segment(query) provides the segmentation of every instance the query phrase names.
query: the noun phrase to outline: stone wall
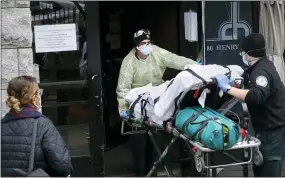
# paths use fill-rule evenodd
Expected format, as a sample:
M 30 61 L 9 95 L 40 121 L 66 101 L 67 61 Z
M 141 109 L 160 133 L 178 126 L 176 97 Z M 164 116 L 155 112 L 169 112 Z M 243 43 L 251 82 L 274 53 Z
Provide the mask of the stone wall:
M 6 90 L 8 82 L 14 77 L 25 74 L 34 76 L 34 72 L 32 44 L 33 38 L 31 23 L 30 1 L 24 1 L 1 0 L 1 14 L 2 18 L 1 33 L 1 66 L 0 70 L 1 78 L 1 101 L 0 105 L 2 118 L 8 110 L 5 103 L 6 96 Z

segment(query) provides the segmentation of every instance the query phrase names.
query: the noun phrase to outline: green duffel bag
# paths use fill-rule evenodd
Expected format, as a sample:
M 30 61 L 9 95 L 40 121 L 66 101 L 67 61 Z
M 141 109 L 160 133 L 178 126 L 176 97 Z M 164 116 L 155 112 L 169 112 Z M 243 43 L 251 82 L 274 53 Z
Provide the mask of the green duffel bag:
M 213 150 L 222 150 L 230 148 L 236 144 L 241 140 L 241 135 L 240 128 L 238 124 L 219 113 L 207 107 L 203 108 L 198 106 L 196 107 L 188 107 L 178 112 L 175 119 L 175 127 L 180 131 L 188 136 L 193 140 L 199 142 L 204 145 L 204 146 Z

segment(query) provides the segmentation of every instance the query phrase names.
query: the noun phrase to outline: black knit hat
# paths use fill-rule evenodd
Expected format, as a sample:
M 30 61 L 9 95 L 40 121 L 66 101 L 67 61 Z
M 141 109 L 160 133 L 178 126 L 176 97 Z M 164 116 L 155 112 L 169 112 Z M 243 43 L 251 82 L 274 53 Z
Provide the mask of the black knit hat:
M 253 33 L 249 35 L 242 40 L 241 50 L 247 53 L 249 56 L 254 57 L 262 57 L 266 56 L 265 40 L 263 36 L 264 35 L 262 35 L 258 33 Z
M 150 32 L 148 30 L 142 29 L 134 33 L 134 42 L 137 47 L 143 40 L 151 40 L 150 36 Z

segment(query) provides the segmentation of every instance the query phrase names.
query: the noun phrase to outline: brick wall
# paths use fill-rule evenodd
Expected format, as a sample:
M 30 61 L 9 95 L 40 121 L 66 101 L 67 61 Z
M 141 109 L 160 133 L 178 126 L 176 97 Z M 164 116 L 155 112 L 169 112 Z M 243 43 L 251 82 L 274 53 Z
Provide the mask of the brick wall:
M 33 37 L 31 24 L 31 20 L 30 1 L 24 1 L 2 0 L 1 3 L 1 40 L 1 66 L 0 70 L 1 78 L 1 101 L 0 105 L 1 109 L 1 114 L 2 118 L 6 113 L 8 109 L 5 103 L 5 100 L 7 96 L 6 91 L 7 85 L 10 80 L 15 77 L 23 74 L 30 75 L 38 78 L 38 66 L 33 64 L 33 56 L 32 45 Z

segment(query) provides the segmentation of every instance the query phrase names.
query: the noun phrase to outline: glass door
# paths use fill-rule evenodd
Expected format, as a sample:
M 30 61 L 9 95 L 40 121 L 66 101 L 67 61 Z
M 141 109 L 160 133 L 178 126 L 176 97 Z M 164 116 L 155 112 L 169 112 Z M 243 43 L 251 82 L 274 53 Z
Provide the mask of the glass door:
M 87 70 L 90 66 L 88 65 L 86 49 L 83 44 L 87 41 L 86 35 L 85 2 L 41 1 L 31 1 L 32 22 L 32 26 L 41 25 L 75 24 L 76 28 L 77 50 L 60 52 L 53 52 L 37 53 L 34 49 L 34 63 L 38 65 L 40 77 L 40 87 L 43 91 L 42 100 L 42 113 L 48 117 L 55 124 L 69 148 L 72 159 L 72 163 L 74 171 L 70 176 L 81 177 L 91 177 L 96 176 L 93 162 L 91 150 L 92 144 L 91 133 L 90 135 L 91 120 L 95 118 L 93 111 L 96 107 L 92 101 L 94 97 L 90 97 L 92 89 L 92 83 L 87 72 L 88 70 L 92 71 L 92 68 Z M 35 44 L 32 46 L 35 48 Z

